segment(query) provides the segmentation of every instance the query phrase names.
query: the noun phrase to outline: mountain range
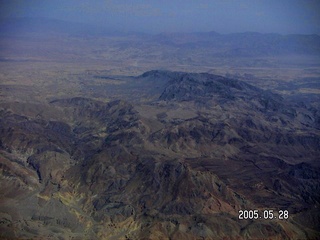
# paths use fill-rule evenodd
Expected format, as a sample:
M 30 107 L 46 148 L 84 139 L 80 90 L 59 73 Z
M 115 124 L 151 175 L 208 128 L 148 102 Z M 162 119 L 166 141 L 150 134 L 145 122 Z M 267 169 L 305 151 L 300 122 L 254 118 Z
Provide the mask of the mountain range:
M 110 239 L 316 239 L 320 233 L 319 211 L 320 175 L 319 155 L 320 147 L 320 112 L 315 106 L 288 100 L 286 96 L 253 85 L 237 79 L 206 73 L 194 73 L 153 70 L 137 76 L 94 75 L 98 79 L 105 82 L 112 80 L 112 84 L 97 87 L 97 95 L 102 88 L 111 100 L 103 101 L 85 96 L 48 98 L 43 102 L 2 101 L 0 105 L 0 153 L 1 173 L 0 226 L 2 238 L 69 238 Z M 239 219 L 239 210 L 280 211 L 288 211 L 289 219 Z
M 172 47 L 188 52 L 193 50 L 208 49 L 217 57 L 248 57 L 267 56 L 294 55 L 296 54 L 318 56 L 320 52 L 320 36 L 316 34 L 310 35 L 294 34 L 284 35 L 273 33 L 261 33 L 253 32 L 222 34 L 215 32 L 171 33 L 150 34 L 137 32 L 118 32 L 105 27 L 81 23 L 76 23 L 53 19 L 41 18 L 8 18 L 0 20 L 0 32 L 1 36 L 18 36 L 22 37 L 38 35 L 39 36 L 55 36 L 86 37 L 98 37 L 115 36 L 130 37 L 140 41 L 135 43 L 141 47 L 152 44 L 153 45 L 157 44 L 167 48 Z

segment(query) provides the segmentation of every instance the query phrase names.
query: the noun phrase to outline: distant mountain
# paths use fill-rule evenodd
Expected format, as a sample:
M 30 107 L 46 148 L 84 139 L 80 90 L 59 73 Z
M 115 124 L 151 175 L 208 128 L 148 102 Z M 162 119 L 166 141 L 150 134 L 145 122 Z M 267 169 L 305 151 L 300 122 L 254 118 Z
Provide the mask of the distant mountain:
M 297 54 L 300 55 L 309 55 L 318 56 L 320 53 L 320 36 L 315 34 L 313 35 L 283 35 L 271 33 L 269 34 L 264 34 L 253 32 L 226 34 L 221 34 L 214 32 L 174 33 L 164 33 L 153 35 L 135 32 L 120 32 L 114 29 L 110 29 L 106 26 L 100 26 L 81 23 L 76 23 L 52 19 L 42 18 L 11 18 L 7 19 L 1 19 L 0 24 L 0 36 L 13 35 L 17 36 L 49 34 L 55 35 L 59 34 L 77 36 L 87 35 L 96 37 L 113 35 L 131 37 L 136 37 L 139 43 L 137 46 L 149 47 L 161 45 L 162 50 L 172 46 L 182 52 L 194 51 L 207 49 L 209 53 L 217 57 L 251 57 L 268 56 L 291 55 Z M 128 43 L 135 44 L 129 41 Z
M 159 100 L 184 102 L 191 101 L 201 104 L 204 106 L 208 106 L 213 102 L 224 104 L 224 103 L 241 101 L 251 106 L 251 108 L 263 110 L 270 110 L 275 111 L 285 107 L 289 112 L 289 104 L 280 95 L 261 89 L 239 80 L 206 73 L 195 73 L 173 72 L 153 70 L 145 73 L 138 77 L 139 80 L 143 79 L 145 85 L 152 80 L 155 81 L 154 88 L 160 89 L 164 89 L 161 93 L 159 92 Z
M 213 32 L 206 33 L 192 33 L 188 34 L 182 33 L 165 34 L 160 34 L 154 37 L 154 40 L 166 44 L 179 46 L 186 49 L 195 48 L 204 48 L 204 47 L 216 49 L 217 56 L 226 57 L 230 57 L 234 56 L 239 57 L 253 57 L 260 56 L 281 55 L 300 54 L 313 55 L 317 56 L 320 52 L 320 36 L 315 34 L 313 35 L 284 35 L 269 33 L 271 34 L 264 34 L 251 32 L 227 34 L 220 34 Z

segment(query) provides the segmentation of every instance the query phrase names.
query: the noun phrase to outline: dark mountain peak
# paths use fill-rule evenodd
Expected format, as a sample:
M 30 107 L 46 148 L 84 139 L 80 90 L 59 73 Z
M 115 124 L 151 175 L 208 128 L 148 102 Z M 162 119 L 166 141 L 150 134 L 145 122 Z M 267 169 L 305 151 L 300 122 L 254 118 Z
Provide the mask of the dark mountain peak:
M 209 104 L 209 102 L 213 101 L 220 104 L 231 101 L 240 100 L 244 101 L 249 106 L 257 108 L 261 110 L 271 110 L 273 111 L 281 109 L 285 104 L 289 109 L 291 108 L 280 95 L 267 90 L 264 90 L 237 79 L 230 78 L 207 73 L 197 73 L 175 72 L 160 70 L 153 70 L 144 73 L 137 78 L 150 82 L 154 82 L 154 85 L 160 85 L 163 90 L 159 92 L 159 100 L 170 101 L 193 101 L 197 103 L 200 103 L 205 106 Z
M 206 73 L 175 72 L 154 70 L 133 78 L 131 84 L 146 91 L 158 87 L 162 92 L 160 101 L 134 103 L 121 100 L 105 102 L 83 97 L 56 99 L 44 107 L 53 114 L 27 118 L 7 109 L 0 110 L 0 163 L 4 177 L 0 188 L 7 204 L 1 209 L 11 218 L 2 218 L 8 232 L 17 233 L 11 228 L 16 211 L 10 210 L 16 208 L 19 213 L 20 229 L 31 237 L 38 235 L 39 224 L 43 224 L 51 236 L 56 236 L 52 229 L 61 231 L 61 236 L 84 236 L 95 240 L 110 230 L 107 239 L 117 238 L 153 239 L 153 235 L 143 236 L 147 231 L 175 239 L 193 239 L 204 234 L 209 237 L 222 238 L 234 227 L 234 235 L 243 238 L 270 237 L 270 231 L 282 231 L 283 235 L 272 235 L 271 238 L 285 238 L 290 235 L 290 230 L 273 225 L 273 220 L 257 227 L 260 236 L 250 230 L 250 224 L 238 220 L 239 209 L 287 209 L 293 217 L 309 216 L 305 206 L 319 206 L 319 168 L 314 168 L 310 163 L 318 164 L 320 136 L 317 130 L 298 123 L 301 118 L 289 118 L 278 110 L 291 110 L 281 96 L 258 88 L 239 80 Z M 214 105 L 214 109 L 198 109 L 194 102 Z M 288 221 L 290 228 L 300 230 L 302 225 Z M 257 106 L 269 110 L 263 113 Z M 141 227 L 132 231 L 132 225 Z M 27 226 L 22 224 L 31 217 Z M 140 87 L 147 82 L 149 87 Z M 72 224 L 77 226 L 70 232 Z M 314 219 L 320 219 L 316 212 Z M 167 226 L 177 234 L 168 231 Z M 22 195 L 17 201 L 17 193 Z M 23 206 L 31 206 L 28 211 Z M 83 222 L 88 227 L 81 227 Z M 190 229 L 188 236 L 185 229 Z
M 150 70 L 152 71 L 148 71 L 139 76 L 140 77 L 144 78 L 151 77 L 158 77 L 166 75 L 168 75 L 168 73 L 172 73 L 171 72 L 163 70 Z
M 290 113 L 292 106 L 284 100 L 282 96 L 268 90 L 264 90 L 249 84 L 243 81 L 207 73 L 198 73 L 176 72 L 154 70 L 145 73 L 138 77 L 149 81 L 147 82 L 154 81 L 156 85 L 160 81 L 163 85 L 163 91 L 160 93 L 159 100 L 170 101 L 192 101 L 203 106 L 210 106 L 212 102 L 222 104 L 227 102 L 240 100 L 245 103 L 245 107 L 252 107 L 261 111 L 280 111 Z
M 193 73 L 173 72 L 169 74 L 168 72 L 158 72 L 155 77 L 159 78 L 165 75 L 170 77 L 170 78 L 164 91 L 160 97 L 160 100 L 169 100 L 173 99 L 178 100 L 196 100 L 197 98 L 208 97 L 212 97 L 215 95 L 224 95 L 227 93 L 232 93 L 238 91 L 247 91 L 260 93 L 262 90 L 255 87 L 239 80 L 234 79 L 226 78 L 222 76 L 205 73 Z

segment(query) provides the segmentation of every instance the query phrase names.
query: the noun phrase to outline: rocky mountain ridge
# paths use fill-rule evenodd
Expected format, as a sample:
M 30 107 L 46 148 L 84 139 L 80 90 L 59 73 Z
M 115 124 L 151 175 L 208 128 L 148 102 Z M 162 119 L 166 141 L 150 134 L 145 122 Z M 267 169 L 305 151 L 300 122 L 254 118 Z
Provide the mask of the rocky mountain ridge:
M 152 71 L 131 79 L 133 86 L 136 80 L 139 88 L 145 82 L 150 81 L 155 89 L 139 89 L 154 96 L 149 102 L 129 102 L 121 100 L 106 102 L 81 97 L 51 100 L 42 106 L 31 106 L 24 111 L 18 111 L 20 103 L 1 104 L 0 132 L 1 190 L 1 238 L 31 238 L 36 236 L 68 238 L 74 237 L 108 239 L 171 239 L 262 238 L 289 239 L 293 237 L 314 239 L 320 232 L 318 227 L 320 178 L 319 157 L 320 135 L 316 120 L 317 116 L 307 107 L 290 104 L 283 97 L 240 81 L 215 75 L 160 71 Z M 238 220 L 239 209 L 260 209 L 289 210 L 290 216 L 289 220 Z M 310 224 L 306 219 L 313 219 Z

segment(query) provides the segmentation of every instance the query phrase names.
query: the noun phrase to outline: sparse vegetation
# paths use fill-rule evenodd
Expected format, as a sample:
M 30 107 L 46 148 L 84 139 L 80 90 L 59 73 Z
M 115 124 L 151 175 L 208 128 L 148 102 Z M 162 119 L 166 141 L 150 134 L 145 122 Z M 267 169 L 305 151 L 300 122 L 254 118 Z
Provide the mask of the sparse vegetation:
M 319 235 L 319 213 L 320 171 L 319 160 L 320 132 L 319 93 L 318 79 L 320 74 L 318 52 L 314 53 L 284 50 L 279 54 L 272 53 L 277 46 L 262 48 L 250 48 L 250 43 L 237 50 L 216 44 L 201 44 L 201 36 L 211 40 L 218 35 L 168 35 L 148 36 L 132 35 L 120 36 L 96 35 L 88 37 L 63 34 L 54 37 L 34 36 L 1 36 L 0 42 L 5 48 L 0 48 L 0 182 L 0 238 L 36 238 L 123 239 L 214 239 L 221 238 L 316 239 Z M 238 220 L 239 209 L 281 209 L 289 211 L 289 220 Z M 243 34 L 243 43 L 235 43 L 238 47 L 253 36 Z M 219 36 L 235 41 L 234 36 Z M 248 47 L 250 56 L 244 54 Z

